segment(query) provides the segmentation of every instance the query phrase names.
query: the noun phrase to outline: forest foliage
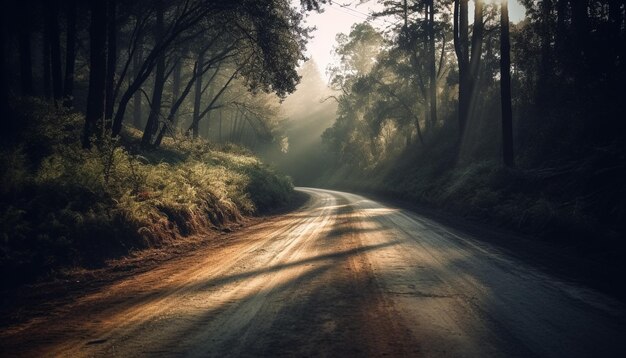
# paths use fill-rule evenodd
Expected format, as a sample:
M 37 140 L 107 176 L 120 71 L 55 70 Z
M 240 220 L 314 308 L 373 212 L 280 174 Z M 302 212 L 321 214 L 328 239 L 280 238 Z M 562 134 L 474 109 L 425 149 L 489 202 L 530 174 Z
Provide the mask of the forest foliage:
M 1 244 L 0 269 L 4 277 L 17 283 L 62 267 L 99 265 L 105 259 L 144 248 L 169 244 L 181 237 L 218 230 L 241 221 L 242 216 L 265 212 L 289 202 L 293 188 L 289 179 L 276 174 L 245 149 L 232 144 L 218 145 L 202 140 L 166 140 L 159 151 L 144 151 L 140 149 L 140 132 L 131 128 L 118 139 L 111 139 L 94 144 L 88 151 L 81 148 L 80 135 L 84 119 L 81 114 L 59 109 L 39 100 L 22 100 L 18 105 L 21 120 L 25 125 L 14 140 L 20 144 L 0 150 L 0 226 Z
M 278 112 L 279 101 L 294 90 L 300 79 L 296 68 L 302 61 L 309 30 L 302 21 L 304 11 L 318 7 L 318 1 L 303 1 L 300 9 L 287 0 L 238 1 L 210 0 L 90 0 L 11 0 L 2 12 L 0 35 L 1 64 L 0 129 L 0 272 L 12 283 L 18 284 L 64 267 L 98 265 L 108 258 L 129 253 L 134 250 L 171 243 L 178 238 L 223 228 L 247 216 L 278 208 L 291 200 L 293 187 L 289 179 L 264 165 L 249 149 L 280 147 L 283 140 Z
M 528 16 L 518 23 L 509 23 L 506 2 L 473 1 L 474 13 L 468 15 L 468 1 L 390 0 L 378 2 L 384 7 L 372 17 L 384 16 L 385 27 L 374 26 L 374 22 L 355 23 L 350 33 L 337 36 L 336 64 L 329 68 L 338 106 L 335 123 L 323 135 L 327 160 L 332 166 L 312 184 L 381 193 L 494 223 L 551 240 L 557 240 L 603 259 L 616 253 L 607 247 L 624 247 L 623 235 L 626 231 L 626 140 L 623 128 L 626 71 L 625 8 L 623 0 L 579 1 L 558 0 L 522 1 Z M 511 83 L 502 82 L 508 75 Z

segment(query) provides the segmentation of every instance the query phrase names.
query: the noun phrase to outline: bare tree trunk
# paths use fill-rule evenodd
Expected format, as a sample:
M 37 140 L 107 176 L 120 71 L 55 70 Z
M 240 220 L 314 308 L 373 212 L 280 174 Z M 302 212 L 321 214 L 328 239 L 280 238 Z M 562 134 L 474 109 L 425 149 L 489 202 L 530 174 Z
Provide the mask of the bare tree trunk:
M 142 64 L 140 70 L 126 90 L 122 95 L 118 103 L 113 120 L 112 131 L 112 136 L 117 136 L 121 131 L 126 109 L 134 94 L 139 90 L 143 84 L 151 74 L 158 61 L 159 57 L 165 53 L 174 41 L 180 39 L 184 31 L 194 26 L 204 18 L 209 13 L 217 7 L 213 6 L 199 6 L 207 2 L 195 2 L 185 1 L 180 3 L 177 7 L 180 11 L 176 12 L 176 17 L 171 19 L 170 23 L 167 27 L 167 31 L 161 42 L 155 43 L 152 49 L 148 54 Z M 184 41 L 189 41 L 191 38 L 184 38 Z M 191 6 L 190 3 L 196 3 Z
M 195 84 L 195 91 L 193 112 L 192 121 L 192 135 L 195 140 L 198 136 L 199 129 L 198 125 L 200 118 L 200 110 L 202 94 L 202 76 L 197 76 Z M 204 52 L 201 52 L 198 57 L 196 71 L 200 71 L 203 66 L 204 56 Z
M 75 68 L 76 46 L 76 22 L 77 0 L 68 0 L 66 4 L 66 17 L 67 21 L 66 44 L 66 62 L 63 97 L 64 97 L 63 105 L 68 108 L 73 107 L 73 95 Z
M 622 19 L 621 0 L 609 0 L 609 27 L 610 39 L 612 43 L 617 44 L 622 43 L 620 42 L 622 23 Z M 610 54 L 607 59 L 607 64 L 608 68 L 615 67 L 615 65 L 619 63 L 619 62 L 615 60 L 620 58 L 619 57 L 620 46 L 613 46 Z M 620 59 L 623 63 L 624 60 L 625 59 Z M 624 47 L 623 43 L 621 47 Z
M 44 26 L 42 37 L 43 44 L 42 48 L 43 52 L 42 54 L 43 80 L 43 86 L 44 96 L 47 100 L 52 98 L 52 88 L 51 69 L 50 60 L 51 62 L 50 53 L 50 44 L 49 33 L 47 27 L 48 26 Z
M 172 108 L 175 101 L 180 97 L 181 87 L 182 58 L 179 53 L 179 58 L 177 61 L 173 70 L 172 89 Z M 175 110 L 172 114 L 172 118 L 171 120 L 174 124 L 176 121 L 177 112 Z
M 478 86 L 480 70 L 484 33 L 484 19 L 483 15 L 484 11 L 484 0 L 475 0 L 474 20 L 471 41 L 471 52 L 469 77 L 468 100 L 468 107 L 467 117 L 468 122 L 473 113 L 477 96 L 476 94 Z
M 31 40 L 31 24 L 29 10 L 30 2 L 25 0 L 19 2 L 18 16 L 19 18 L 18 37 L 20 61 L 20 69 L 21 91 L 23 96 L 31 96 L 34 94 L 33 90 Z
M 60 43 L 60 33 L 58 21 L 60 4 L 59 5 L 59 0 L 49 0 L 45 2 L 46 6 L 46 25 L 49 38 L 51 62 L 52 85 L 54 102 L 62 100 L 63 94 L 62 90 L 63 82 Z
M 424 54 L 426 61 L 416 61 L 416 64 L 420 64 L 419 74 L 425 103 L 423 114 L 424 118 L 425 130 L 429 131 L 432 122 L 430 116 L 430 91 L 429 87 L 430 75 L 430 27 L 429 20 L 430 0 L 427 0 L 424 5 L 424 17 L 423 22 L 425 25 L 424 37 L 422 42 Z M 426 79 L 421 79 L 423 77 Z
M 182 60 L 179 60 L 176 64 L 173 71 L 173 79 L 172 102 L 168 116 L 160 128 L 154 143 L 154 147 L 159 147 L 161 144 L 166 132 L 169 126 L 175 129 L 178 109 L 190 91 L 196 78 L 195 75 L 196 70 L 194 66 L 194 73 L 181 94 L 180 91 L 181 74 L 182 66 Z
M 83 147 L 87 148 L 90 147 L 90 139 L 94 131 L 99 120 L 103 119 L 104 111 L 105 79 L 106 67 L 105 54 L 106 56 L 106 26 L 107 22 L 106 15 L 106 2 L 99 0 L 91 0 L 90 49 L 90 65 L 89 86 L 85 124 L 83 132 Z
M 501 5 L 501 19 L 500 48 L 501 56 L 500 63 L 501 83 L 500 81 L 501 93 L 502 125 L 502 144 L 503 162 L 506 167 L 515 167 L 514 156 L 513 129 L 512 115 L 511 92 L 510 59 L 510 41 L 509 28 L 508 1 L 504 0 Z
M 619 49 L 618 48 L 620 60 L 618 65 L 620 69 L 622 74 L 622 79 L 626 73 L 626 13 L 621 16 L 621 30 L 619 34 L 619 42 L 621 45 Z M 622 7 L 626 9 L 626 0 L 621 0 Z
M 8 97 L 9 90 L 7 80 L 7 75 L 6 52 L 5 48 L 6 44 L 6 19 L 6 11 L 2 11 L 0 14 L 0 135 L 10 133 L 9 127 L 13 124 L 8 115 L 9 114 Z
M 134 127 L 138 129 L 142 128 L 142 95 L 140 91 L 136 91 L 134 95 L 133 100 L 133 121 Z M 141 62 L 143 55 L 143 37 L 139 33 L 136 44 L 137 48 L 135 55 L 133 59 L 133 75 L 136 76 L 140 73 Z M 132 79 L 131 82 L 132 85 Z
M 151 109 L 142 138 L 141 145 L 148 148 L 152 142 L 152 137 L 158 128 L 158 122 L 161 110 L 162 98 L 165 80 L 165 53 L 161 53 L 157 59 L 153 91 L 151 102 Z M 163 4 L 161 0 L 157 0 L 156 5 L 156 16 L 155 39 L 155 43 L 159 43 L 162 41 L 164 33 Z
M 436 61 L 435 44 L 434 15 L 435 11 L 434 4 L 434 0 L 430 0 L 430 7 L 428 24 L 429 40 L 429 64 L 430 86 L 429 90 L 430 108 L 430 117 L 431 127 L 435 127 L 437 120 L 437 84 Z
M 459 106 L 458 110 L 459 130 L 459 138 L 463 137 L 465 131 L 469 110 L 469 101 L 468 97 L 469 91 L 469 45 L 468 22 L 468 0 L 455 0 L 454 9 L 454 39 L 455 49 L 459 70 Z
M 205 62 L 204 55 L 211 46 L 210 44 L 199 52 L 191 77 L 180 94 L 180 90 L 181 62 L 179 61 L 174 68 L 173 93 L 172 104 L 168 116 L 160 130 L 155 141 L 155 147 L 160 146 L 168 126 L 174 126 L 176 122 L 176 115 L 181 105 L 188 95 L 195 83 L 196 98 L 194 100 L 194 115 L 190 129 L 191 131 L 197 122 L 198 123 L 203 115 L 200 111 L 200 99 L 204 91 L 201 80 L 204 75 L 211 67 L 214 62 L 219 60 L 223 60 L 222 56 L 231 51 L 228 49 Z M 213 74 L 209 79 L 207 85 L 211 83 L 216 76 L 221 66 L 221 62 L 215 70 Z
M 108 22 L 107 25 L 107 62 L 105 90 L 105 119 L 107 122 L 107 126 L 110 127 L 113 114 L 115 99 L 114 93 L 116 69 L 117 51 L 116 37 L 117 33 L 116 22 L 116 0 L 108 0 L 107 13 Z
M 557 12 L 557 19 L 555 39 L 555 50 L 557 54 L 557 58 L 560 59 L 563 55 L 565 51 L 567 38 L 567 29 L 566 22 L 567 12 L 568 0 L 557 0 L 556 10 Z
M 548 100 L 549 92 L 548 86 L 551 81 L 548 80 L 552 71 L 551 56 L 551 35 L 552 37 L 551 24 L 552 0 L 543 0 L 541 4 L 541 57 L 539 78 L 537 84 L 536 94 L 537 96 L 536 101 L 539 107 L 543 107 Z

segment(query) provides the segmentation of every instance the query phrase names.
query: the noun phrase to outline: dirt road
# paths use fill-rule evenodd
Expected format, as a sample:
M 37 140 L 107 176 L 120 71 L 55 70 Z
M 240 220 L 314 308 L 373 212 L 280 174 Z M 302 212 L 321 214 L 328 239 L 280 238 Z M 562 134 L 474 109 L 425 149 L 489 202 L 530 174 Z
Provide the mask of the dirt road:
M 80 357 L 85 356 L 266 356 L 378 356 L 473 357 L 502 356 L 588 357 L 625 356 L 626 312 L 622 304 L 591 290 L 561 281 L 499 251 L 490 245 L 458 233 L 431 220 L 351 194 L 317 189 L 300 188 L 312 197 L 300 210 L 267 221 L 231 235 L 223 245 L 203 250 L 84 297 L 50 315 L 2 332 L 0 340 L 11 355 Z

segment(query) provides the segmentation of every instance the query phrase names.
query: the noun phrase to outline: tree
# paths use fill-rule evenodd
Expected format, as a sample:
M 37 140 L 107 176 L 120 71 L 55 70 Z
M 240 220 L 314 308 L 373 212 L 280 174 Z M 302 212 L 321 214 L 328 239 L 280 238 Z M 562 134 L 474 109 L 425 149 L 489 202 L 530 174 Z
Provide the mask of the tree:
M 193 111 L 192 123 L 191 127 L 193 134 L 193 138 L 197 138 L 198 134 L 198 124 L 200 120 L 200 109 L 202 98 L 202 78 L 203 74 L 202 72 L 204 57 L 204 52 L 198 53 L 195 69 L 195 89 Z
M 445 39 L 445 35 L 441 35 L 442 30 L 445 26 L 442 21 L 438 22 L 435 16 L 439 8 L 445 9 L 448 1 L 439 1 L 437 7 L 434 0 L 387 0 L 383 2 L 385 9 L 374 16 L 383 16 L 394 15 L 400 19 L 400 24 L 397 28 L 398 36 L 398 46 L 411 53 L 413 64 L 414 76 L 420 96 L 424 98 L 424 123 L 427 129 L 433 128 L 438 119 L 437 110 L 438 82 L 438 75 L 442 69 L 437 70 L 437 61 L 436 46 L 438 37 Z M 442 54 L 445 49 L 445 41 L 442 45 Z
M 55 102 L 62 100 L 63 94 L 62 86 L 63 86 L 62 66 L 60 44 L 60 33 L 58 21 L 60 4 L 58 0 L 49 0 L 45 2 L 46 6 L 46 34 L 47 32 L 50 48 L 50 61 L 52 80 L 52 91 Z
M 455 0 L 454 7 L 454 41 L 458 64 L 459 74 L 459 112 L 458 116 L 459 124 L 459 138 L 461 138 L 465 132 L 467 123 L 471 114 L 471 107 L 474 100 L 474 93 L 477 73 L 479 69 L 481 56 L 484 24 L 483 19 L 483 0 L 475 0 L 475 7 L 471 46 L 471 53 L 470 55 L 468 9 L 468 0 Z
M 504 0 L 501 4 L 501 18 L 500 25 L 501 29 L 500 36 L 500 75 L 502 122 L 502 143 L 503 163 L 508 167 L 515 167 L 514 156 L 513 131 L 511 95 L 510 55 L 510 41 L 509 28 L 508 1 Z
M 23 96 L 31 96 L 34 94 L 33 89 L 33 83 L 31 45 L 31 20 L 28 11 L 30 2 L 26 0 L 22 1 L 19 1 L 18 12 L 19 21 L 18 28 L 19 53 L 20 57 L 20 68 L 21 90 Z
M 114 90 L 115 86 L 116 70 L 117 56 L 118 58 L 117 47 L 117 38 L 116 9 L 116 0 L 107 0 L 107 17 L 108 21 L 107 26 L 107 53 L 106 68 L 105 91 L 105 120 L 107 121 L 107 125 L 110 126 L 110 121 L 113 115 L 115 100 L 115 94 Z
M 98 0 L 90 0 L 90 4 L 91 16 L 89 33 L 90 47 L 90 56 L 89 87 L 88 91 L 85 124 L 83 131 L 83 147 L 89 148 L 91 144 L 91 137 L 99 121 L 103 120 L 104 112 L 105 80 L 106 68 L 106 28 L 107 22 L 106 11 L 107 9 L 106 2 Z
M 0 15 L 0 126 L 2 130 L 2 134 L 8 134 L 7 128 L 10 124 L 10 121 L 8 117 L 9 108 L 8 104 L 9 88 L 7 81 L 7 75 L 6 52 L 5 48 L 6 44 L 6 12 L 2 12 Z
M 42 51 L 43 51 L 41 59 L 42 59 L 43 89 L 44 95 L 46 99 L 52 99 L 52 90 L 51 67 L 51 58 L 50 54 L 51 50 L 50 43 L 50 36 L 48 26 L 44 26 L 42 33 Z
M 426 10 L 428 14 L 427 26 L 428 34 L 428 54 L 429 62 L 428 60 L 429 74 L 429 104 L 430 116 L 429 120 L 431 123 L 431 127 L 435 125 L 437 121 L 437 76 L 436 63 L 435 44 L 436 40 L 435 27 L 435 11 L 434 0 L 429 0 L 426 4 Z
M 129 86 L 132 85 L 132 79 L 136 77 L 140 73 L 141 69 L 141 64 L 143 57 L 143 35 L 140 33 L 138 33 L 135 38 L 135 50 L 132 56 L 132 75 L 129 79 Z M 140 91 L 136 91 L 133 96 L 133 125 L 138 129 L 142 127 L 142 94 Z
M 151 145 L 152 137 L 156 132 L 158 128 L 158 121 L 161 114 L 161 107 L 164 85 L 166 80 L 165 71 L 165 52 L 161 51 L 156 61 L 156 71 L 154 77 L 154 83 L 152 97 L 150 105 L 151 108 L 141 141 L 143 147 L 147 147 Z M 156 20 L 154 37 L 157 44 L 162 42 L 165 35 L 164 14 L 164 6 L 162 0 L 157 0 L 155 5 L 156 9 Z
M 211 85 L 217 75 L 222 64 L 234 48 L 234 44 L 226 48 L 222 51 L 209 59 L 205 61 L 205 54 L 215 43 L 210 41 L 206 46 L 200 49 L 190 77 L 186 85 L 179 95 L 179 89 L 174 88 L 172 102 L 169 113 L 162 126 L 153 145 L 159 147 L 168 128 L 175 125 L 176 121 L 176 115 L 183 102 L 191 91 L 195 83 L 195 89 L 194 104 L 192 122 L 192 131 L 199 133 L 198 125 L 201 118 L 200 107 L 204 91 L 202 83 L 203 76 L 217 63 L 217 66 L 208 81 L 207 86 Z M 176 66 L 180 66 L 179 62 Z
M 63 105 L 68 108 L 73 106 L 75 66 L 76 56 L 76 24 L 77 0 L 68 0 L 66 3 L 66 16 L 67 22 L 66 39 L 65 78 L 63 88 L 64 92 L 63 93 L 64 100 Z

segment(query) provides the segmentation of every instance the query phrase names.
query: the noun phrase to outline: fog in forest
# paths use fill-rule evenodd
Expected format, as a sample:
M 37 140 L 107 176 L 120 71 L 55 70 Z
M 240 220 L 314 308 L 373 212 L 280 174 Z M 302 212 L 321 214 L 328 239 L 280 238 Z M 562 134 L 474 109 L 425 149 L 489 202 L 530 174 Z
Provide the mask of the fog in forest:
M 338 103 L 333 99 L 335 91 L 331 90 L 324 81 L 314 60 L 309 60 L 303 64 L 299 71 L 302 78 L 294 93 L 286 98 L 280 107 L 280 115 L 286 119 L 283 126 L 284 134 L 284 146 L 279 149 L 275 148 L 266 157 L 268 162 L 274 165 L 293 179 L 295 184 L 302 185 L 313 185 L 323 172 L 328 169 L 325 155 L 323 152 L 322 133 L 333 124 Z
M 378 199 L 396 209 L 378 208 L 382 218 L 408 208 L 439 215 L 455 223 L 466 222 L 530 240 L 551 264 L 558 265 L 561 251 L 586 272 L 584 277 L 593 287 L 620 298 L 626 297 L 620 280 L 626 270 L 626 100 L 626 6 L 623 0 L 414 0 L 356 1 L 298 0 L 4 0 L 0 23 L 0 274 L 8 280 L 2 285 L 14 291 L 33 283 L 82 281 L 68 272 L 112 267 L 111 261 L 140 256 L 153 249 L 178 250 L 179 243 L 193 251 L 197 237 L 223 238 L 254 223 L 268 222 L 323 202 L 341 202 L 345 210 L 360 209 L 352 193 Z M 318 211 L 335 214 L 324 223 L 344 222 L 337 206 Z M 343 226 L 319 231 L 343 234 Z M 340 199 L 326 190 L 347 192 Z

